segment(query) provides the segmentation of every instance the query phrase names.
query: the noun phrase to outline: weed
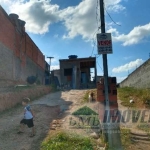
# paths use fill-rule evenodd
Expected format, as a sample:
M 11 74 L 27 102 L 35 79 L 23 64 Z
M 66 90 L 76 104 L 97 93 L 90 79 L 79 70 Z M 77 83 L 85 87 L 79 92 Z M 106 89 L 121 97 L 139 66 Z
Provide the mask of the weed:
M 129 100 L 132 99 L 135 101 L 135 104 L 132 105 L 132 107 L 140 108 L 141 107 L 146 107 L 144 106 L 150 107 L 150 89 L 139 89 L 131 87 L 126 87 L 122 88 L 118 88 L 118 100 L 119 98 L 122 102 L 122 105 L 126 106 L 130 106 Z
M 142 123 L 144 124 L 140 124 L 136 127 L 139 129 L 144 131 L 148 133 L 150 133 L 150 125 L 147 123 Z
M 122 146 L 125 148 L 123 149 L 128 149 L 128 148 L 132 143 L 131 139 L 130 130 L 128 129 L 123 129 L 119 130 L 121 131 L 121 138 Z
M 50 136 L 49 137 L 47 140 L 43 141 L 42 145 L 41 146 L 41 150 L 94 150 L 94 145 L 90 139 L 91 138 L 86 137 L 82 137 L 78 135 L 71 133 L 67 133 L 62 131 L 58 133 L 57 132 L 54 134 Z
M 72 113 L 72 115 L 99 115 L 97 113 L 88 107 L 86 106 L 83 107 Z

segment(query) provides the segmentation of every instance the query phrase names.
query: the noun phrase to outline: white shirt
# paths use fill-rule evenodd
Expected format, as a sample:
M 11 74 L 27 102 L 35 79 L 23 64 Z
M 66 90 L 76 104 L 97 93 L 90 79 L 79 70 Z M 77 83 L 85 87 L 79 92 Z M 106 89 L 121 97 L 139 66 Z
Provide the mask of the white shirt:
M 32 119 L 33 118 L 33 114 L 32 116 L 30 105 L 27 105 L 24 109 L 24 119 Z

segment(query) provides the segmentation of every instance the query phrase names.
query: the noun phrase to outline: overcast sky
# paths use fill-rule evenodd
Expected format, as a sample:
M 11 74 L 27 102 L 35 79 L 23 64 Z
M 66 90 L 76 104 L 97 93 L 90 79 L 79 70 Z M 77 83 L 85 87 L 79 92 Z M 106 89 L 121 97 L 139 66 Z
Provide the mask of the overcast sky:
M 99 0 L 0 0 L 1 6 L 5 9 L 8 14 L 13 13 L 18 14 L 20 19 L 26 21 L 26 31 L 30 36 L 46 57 L 48 56 L 52 56 L 56 57 L 52 61 L 52 69 L 59 68 L 59 59 L 64 59 L 68 58 L 68 55 L 78 55 L 79 58 L 84 57 L 94 56 L 97 54 L 96 37 L 96 33 L 100 33 L 101 30 L 97 30 L 100 26 L 99 7 Z M 104 0 L 105 6 L 105 10 L 106 30 L 108 33 L 112 33 L 113 45 L 113 54 L 108 54 L 108 70 L 110 76 L 116 76 L 118 81 L 119 82 L 124 79 L 133 71 L 145 61 L 149 59 L 150 47 L 150 15 L 149 11 L 150 7 L 150 0 Z M 97 59 L 97 63 L 98 75 L 103 75 L 103 69 L 102 56 L 100 55 Z

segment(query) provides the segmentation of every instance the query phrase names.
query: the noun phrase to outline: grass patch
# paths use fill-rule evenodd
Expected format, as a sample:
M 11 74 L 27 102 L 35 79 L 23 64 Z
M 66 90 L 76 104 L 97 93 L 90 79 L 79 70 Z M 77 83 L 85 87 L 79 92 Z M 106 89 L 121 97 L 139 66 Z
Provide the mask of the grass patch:
M 120 130 L 121 142 L 123 150 L 128 150 L 129 148 L 133 143 L 131 140 L 131 138 L 130 129 L 126 129 L 122 128 Z M 104 146 L 106 144 L 106 150 L 115 150 L 115 148 L 111 147 L 110 149 L 109 144 L 109 143 L 105 143 L 105 136 L 103 135 L 102 134 L 101 139 L 103 143 Z
M 149 134 L 150 134 L 150 125 L 147 123 L 143 123 L 141 124 L 140 124 L 136 127 L 139 129 L 144 131 Z
M 97 113 L 88 107 L 86 106 L 83 107 L 72 113 L 72 115 L 99 115 Z
M 120 129 L 121 133 L 121 139 L 122 145 L 124 150 L 128 150 L 128 148 L 132 143 L 131 139 L 130 130 L 128 129 Z
M 116 89 L 118 90 L 118 100 L 119 98 L 122 102 L 122 105 L 126 106 L 130 106 L 129 100 L 132 99 L 135 101 L 135 105 L 134 103 L 131 107 L 142 108 L 140 107 L 145 107 L 145 106 L 149 108 L 150 108 L 150 89 L 139 89 L 131 87 L 123 87 L 125 88 L 120 88 Z M 146 103 L 148 104 L 145 104 Z
M 58 132 L 57 132 L 51 135 L 44 141 L 43 141 L 41 146 L 41 150 L 94 150 L 94 145 L 91 139 L 87 137 L 82 137 L 78 135 L 64 132 L 62 131 Z

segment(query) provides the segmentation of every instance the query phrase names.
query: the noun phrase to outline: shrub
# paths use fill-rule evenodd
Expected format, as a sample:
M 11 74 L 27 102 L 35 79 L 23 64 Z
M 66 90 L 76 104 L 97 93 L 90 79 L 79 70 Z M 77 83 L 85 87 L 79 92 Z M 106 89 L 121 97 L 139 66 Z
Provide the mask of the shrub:
M 94 150 L 93 145 L 91 141 L 88 137 L 82 137 L 78 135 L 74 134 L 68 133 L 62 131 L 58 133 L 56 133 L 52 136 L 51 136 L 46 140 L 42 143 L 41 148 L 41 150 L 76 150 L 74 149 L 79 150 Z
M 83 107 L 72 113 L 72 115 L 99 115 L 97 113 L 88 107 L 86 106 Z
M 133 106 L 136 107 L 141 107 L 145 106 L 145 103 L 147 103 L 147 105 L 150 105 L 150 89 L 139 89 L 131 87 L 126 87 L 122 88 L 118 88 L 118 99 L 120 99 L 121 100 L 123 105 L 125 106 L 129 106 L 130 105 L 129 101 L 130 99 L 134 99 L 135 103 Z

